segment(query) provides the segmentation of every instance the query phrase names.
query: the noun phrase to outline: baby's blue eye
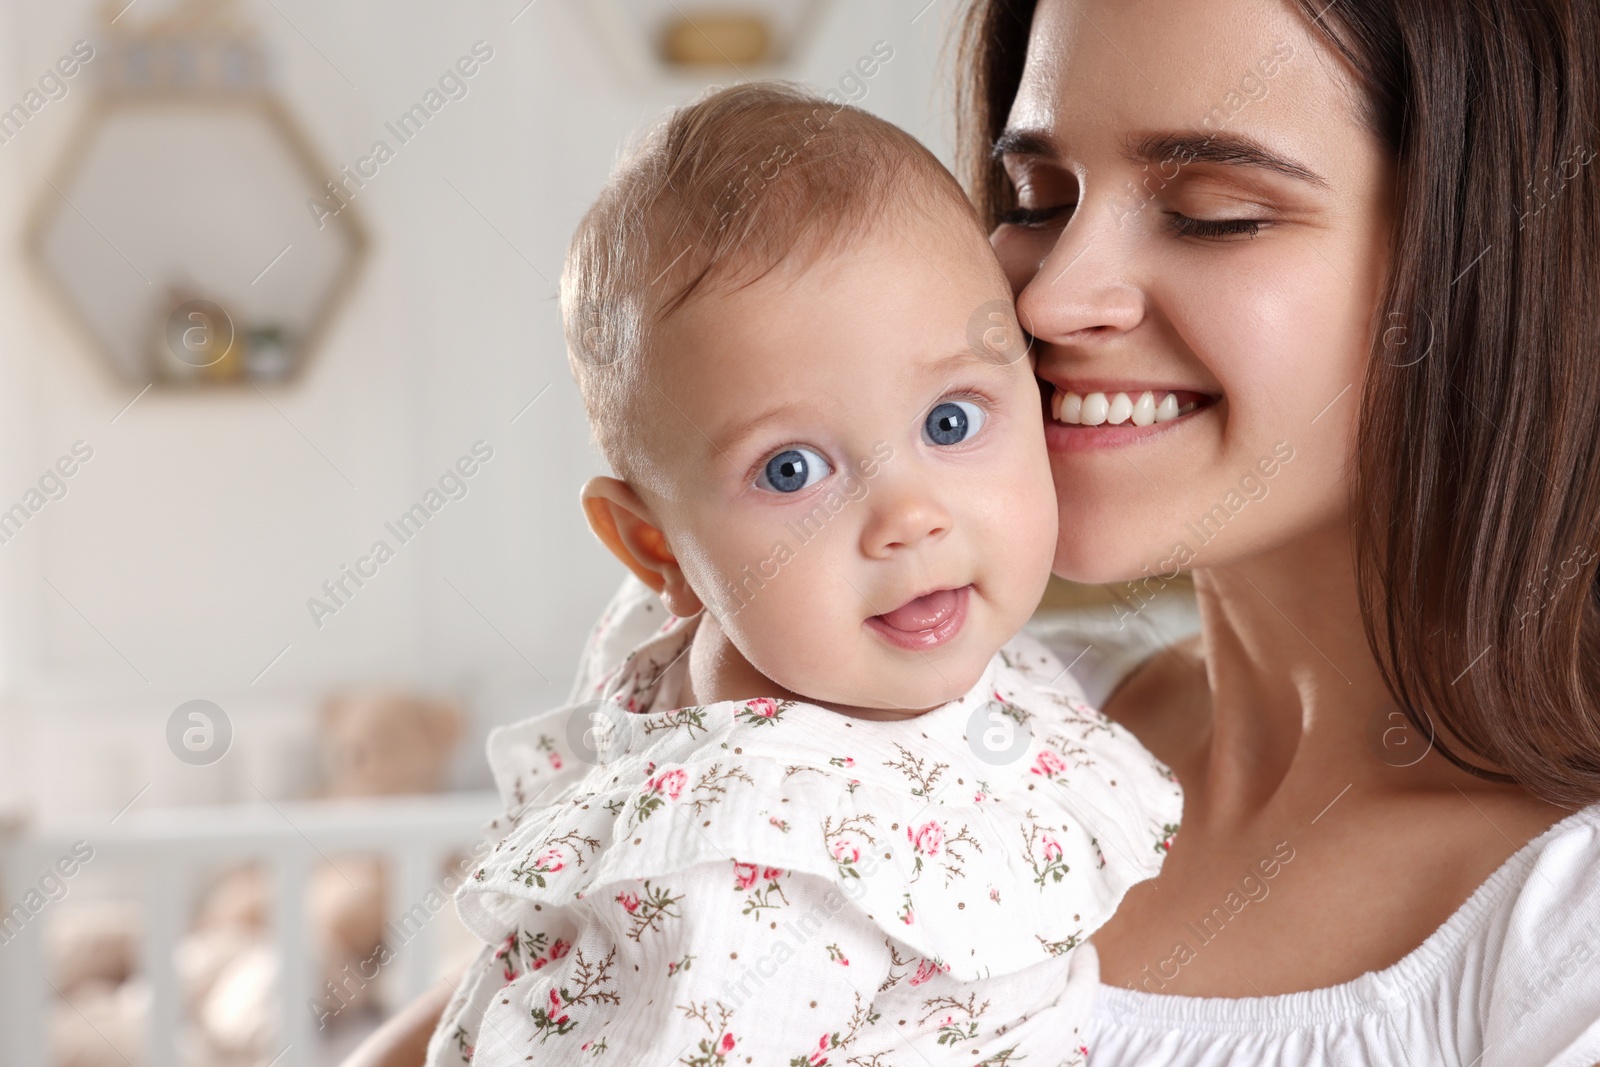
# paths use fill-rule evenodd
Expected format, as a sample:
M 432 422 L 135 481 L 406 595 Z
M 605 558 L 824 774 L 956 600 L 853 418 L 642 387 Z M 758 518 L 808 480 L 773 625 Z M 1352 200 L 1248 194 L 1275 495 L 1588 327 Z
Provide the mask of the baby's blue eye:
M 811 486 L 832 472 L 832 468 L 822 456 L 807 448 L 790 448 L 778 454 L 768 461 L 756 482 L 759 487 L 782 493 L 792 493 Z
M 967 439 L 977 432 L 984 422 L 986 417 L 982 409 L 975 404 L 965 401 L 943 401 L 928 414 L 924 427 L 924 437 L 931 444 L 942 446 L 954 445 Z

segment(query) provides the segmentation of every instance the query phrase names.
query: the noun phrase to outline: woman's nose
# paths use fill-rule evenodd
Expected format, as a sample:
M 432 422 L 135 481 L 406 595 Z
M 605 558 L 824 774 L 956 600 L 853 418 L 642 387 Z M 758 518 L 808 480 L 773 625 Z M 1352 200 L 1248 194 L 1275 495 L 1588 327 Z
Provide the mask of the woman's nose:
M 1091 209 L 1083 209 L 1070 220 L 1017 297 L 1016 309 L 1020 323 L 1029 334 L 1047 344 L 1082 343 L 1124 334 L 1139 324 L 1146 314 L 1145 292 L 1127 276 L 1128 246 L 1135 224 L 1101 210 L 1098 218 Z
M 870 559 L 887 559 L 898 553 L 925 543 L 939 540 L 951 529 L 952 516 L 927 487 L 918 485 L 882 485 L 875 488 L 870 514 L 862 534 L 862 552 Z

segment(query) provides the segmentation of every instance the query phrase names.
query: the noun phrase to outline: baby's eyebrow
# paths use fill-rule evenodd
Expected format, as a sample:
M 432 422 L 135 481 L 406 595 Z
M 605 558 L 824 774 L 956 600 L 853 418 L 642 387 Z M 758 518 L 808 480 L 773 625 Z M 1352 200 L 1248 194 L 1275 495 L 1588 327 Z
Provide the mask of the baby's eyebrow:
M 715 448 L 724 453 L 733 451 L 768 422 L 805 410 L 805 406 L 795 401 L 786 401 L 761 411 L 736 423 L 727 429 L 717 434 L 713 444 Z
M 933 376 L 946 376 L 966 370 L 1006 367 L 1026 357 L 1026 349 L 1014 359 L 1006 358 L 1005 353 L 990 349 L 980 349 L 976 340 L 971 344 L 929 361 L 926 365 L 927 373 Z

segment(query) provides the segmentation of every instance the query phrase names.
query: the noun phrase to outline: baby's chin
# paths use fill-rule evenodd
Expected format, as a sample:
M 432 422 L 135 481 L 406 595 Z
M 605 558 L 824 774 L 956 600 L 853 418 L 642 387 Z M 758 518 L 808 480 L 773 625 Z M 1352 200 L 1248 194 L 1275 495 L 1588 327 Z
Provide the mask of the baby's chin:
M 795 678 L 783 687 L 811 702 L 833 708 L 885 713 L 884 717 L 894 717 L 892 713 L 924 712 L 962 698 L 977 684 L 992 657 L 993 652 L 980 658 L 970 653 L 944 657 L 899 652 L 894 658 L 901 661 L 884 664 L 880 656 L 866 657 L 869 661 L 858 668 L 842 672 L 835 670 L 813 677 Z

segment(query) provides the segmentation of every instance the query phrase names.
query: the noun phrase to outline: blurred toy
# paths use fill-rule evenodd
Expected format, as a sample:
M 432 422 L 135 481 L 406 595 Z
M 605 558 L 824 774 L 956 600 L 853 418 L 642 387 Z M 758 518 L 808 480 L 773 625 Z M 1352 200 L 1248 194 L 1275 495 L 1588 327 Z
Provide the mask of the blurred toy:
M 139 911 L 129 903 L 110 901 L 68 901 L 44 925 L 44 951 L 50 982 L 68 1003 L 57 1004 L 51 1020 L 51 1041 L 57 1067 L 96 1067 L 103 1062 L 121 1062 L 125 1054 L 138 1064 L 144 1021 L 148 1013 L 148 989 L 134 977 L 141 930 Z
M 327 756 L 327 795 L 341 797 L 372 796 L 437 792 L 463 728 L 463 717 L 458 707 L 448 702 L 419 698 L 398 692 L 372 691 L 336 696 L 325 705 L 322 716 L 323 746 Z

